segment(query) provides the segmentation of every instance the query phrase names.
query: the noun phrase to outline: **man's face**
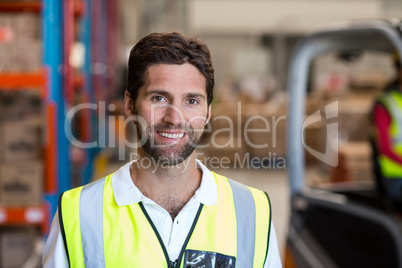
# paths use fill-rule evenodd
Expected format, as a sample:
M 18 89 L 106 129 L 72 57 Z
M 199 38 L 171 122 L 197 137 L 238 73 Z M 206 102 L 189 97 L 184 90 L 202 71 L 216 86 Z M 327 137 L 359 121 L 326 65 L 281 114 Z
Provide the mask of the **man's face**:
M 136 102 L 132 104 L 139 118 L 137 122 L 137 131 L 144 153 L 165 165 L 175 165 L 180 163 L 189 157 L 194 151 L 202 134 L 205 125 L 208 121 L 210 117 L 210 107 L 207 103 L 206 84 L 205 77 L 201 74 L 197 68 L 187 63 L 182 65 L 164 64 L 153 65 L 148 68 L 144 85 L 140 89 Z M 129 108 L 127 105 L 129 100 L 126 95 L 125 104 L 125 109 Z

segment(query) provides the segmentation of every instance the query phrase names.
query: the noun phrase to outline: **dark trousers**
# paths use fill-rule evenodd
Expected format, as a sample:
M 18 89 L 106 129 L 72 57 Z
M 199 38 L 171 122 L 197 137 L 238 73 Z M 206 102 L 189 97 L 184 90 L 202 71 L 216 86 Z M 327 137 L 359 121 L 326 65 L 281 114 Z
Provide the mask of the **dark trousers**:
M 392 202 L 395 206 L 397 210 L 402 211 L 402 178 L 397 178 L 393 179 L 383 179 L 383 183 L 384 189 L 386 195 Z

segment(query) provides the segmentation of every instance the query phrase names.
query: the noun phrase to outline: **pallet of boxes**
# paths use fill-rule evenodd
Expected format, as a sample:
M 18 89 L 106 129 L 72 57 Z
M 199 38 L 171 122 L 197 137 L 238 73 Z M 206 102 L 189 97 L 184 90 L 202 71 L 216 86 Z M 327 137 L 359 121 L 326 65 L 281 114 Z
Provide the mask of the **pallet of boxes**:
M 37 90 L 27 89 L 11 89 L 3 87 L 0 80 L 0 142 L 1 146 L 0 157 L 0 267 L 21 267 L 28 261 L 34 250 L 35 242 L 40 235 L 38 227 L 27 225 L 13 225 L 8 222 L 4 224 L 1 211 L 10 208 L 22 208 L 41 204 L 44 179 L 42 125 L 42 108 L 41 99 Z M 41 58 L 40 19 L 38 14 L 22 13 L 0 13 L 0 73 L 22 73 L 39 71 L 41 67 Z
M 215 104 L 210 121 L 204 132 L 203 139 L 198 147 L 198 159 L 207 165 L 214 169 L 218 169 L 233 168 L 237 167 L 238 163 L 243 160 L 245 151 L 243 141 L 241 137 L 242 127 L 242 116 L 241 109 L 236 102 L 232 102 L 228 103 L 221 103 Z
M 245 105 L 244 118 L 244 136 L 245 144 L 250 164 L 252 168 L 277 169 L 281 169 L 286 168 L 286 163 L 285 159 L 286 151 L 285 141 L 286 121 L 286 112 L 284 103 L 271 101 L 271 102 L 256 104 L 251 104 Z
M 330 87 L 318 88 L 306 100 L 306 115 L 309 121 L 313 123 L 307 125 L 304 130 L 304 146 L 310 149 L 306 153 L 307 166 L 315 168 L 319 171 L 310 180 L 311 185 L 324 187 L 337 185 L 351 187 L 356 185 L 361 186 L 372 186 L 375 182 L 373 170 L 372 148 L 370 142 L 370 115 L 374 101 L 388 82 L 382 75 L 370 73 L 364 74 L 353 73 L 349 75 L 348 81 L 342 82 L 343 88 L 334 89 Z M 313 150 L 317 152 L 317 157 L 311 154 Z M 331 132 L 331 126 L 337 130 Z M 326 161 L 321 161 L 320 156 Z
M 258 100 L 249 98 L 244 94 L 234 93 L 232 89 L 228 89 L 224 88 L 217 92 L 218 100 L 214 105 L 210 122 L 210 127 L 205 134 L 207 143 L 207 147 L 203 150 L 205 162 L 212 168 L 227 168 L 225 167 L 244 169 L 277 169 L 286 168 L 285 157 L 285 136 L 286 114 L 284 97 L 278 92 L 276 98 L 272 97 L 273 94 Z

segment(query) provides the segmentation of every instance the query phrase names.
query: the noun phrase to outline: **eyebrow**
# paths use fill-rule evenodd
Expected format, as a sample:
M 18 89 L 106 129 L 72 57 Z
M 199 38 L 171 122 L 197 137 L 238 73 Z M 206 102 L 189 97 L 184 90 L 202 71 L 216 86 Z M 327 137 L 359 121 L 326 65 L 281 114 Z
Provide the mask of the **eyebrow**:
M 193 97 L 204 99 L 205 101 L 205 96 L 203 94 L 195 93 L 189 93 L 185 95 L 187 96 L 185 97 L 190 98 L 195 98 Z
M 157 94 L 159 95 L 170 96 L 170 93 L 166 92 L 168 91 L 162 90 L 152 90 L 145 93 L 145 95 L 146 97 L 150 95 Z
M 145 93 L 145 96 L 147 96 L 155 94 L 171 97 L 171 94 L 168 92 L 164 90 L 152 90 Z M 187 98 L 191 98 L 195 97 L 197 98 L 204 99 L 205 101 L 206 97 L 203 94 L 195 93 L 188 93 L 184 96 Z

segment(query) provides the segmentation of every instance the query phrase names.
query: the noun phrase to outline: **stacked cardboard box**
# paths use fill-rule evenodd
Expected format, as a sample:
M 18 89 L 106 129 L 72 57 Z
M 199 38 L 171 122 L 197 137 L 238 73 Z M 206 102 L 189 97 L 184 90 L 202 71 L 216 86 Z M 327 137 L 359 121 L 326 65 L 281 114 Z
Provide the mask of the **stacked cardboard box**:
M 43 166 L 41 162 L 37 161 L 27 161 L 27 162 L 0 164 L 0 204 L 5 206 L 30 205 L 39 205 L 41 201 L 43 185 Z
M 286 135 L 286 111 L 283 106 L 272 106 L 268 104 L 261 105 L 255 105 L 245 110 L 244 134 L 247 150 L 251 155 L 253 157 L 262 158 L 266 158 L 270 156 L 284 157 L 286 153 L 285 139 Z
M 325 154 L 331 148 L 326 148 L 327 144 L 327 132 L 325 126 L 325 122 L 322 121 L 309 125 L 304 128 L 303 139 L 303 143 L 305 150 L 305 158 L 306 164 L 310 166 L 314 166 L 321 165 L 323 162 L 318 158 L 310 153 L 307 149 L 308 148 L 313 151 L 317 152 L 321 154 Z
M 355 181 L 374 181 L 371 152 L 371 148 L 369 142 L 348 142 L 339 146 L 339 154 L 344 160 L 344 167 L 350 180 Z
M 18 13 L 12 14 L 4 13 L 0 13 L 0 72 L 32 71 L 36 71 L 41 68 L 42 50 L 42 43 L 40 33 L 40 17 L 38 14 L 28 13 Z
M 0 167 L 0 204 L 9 206 L 22 205 L 39 205 L 41 200 L 43 184 L 43 175 L 42 152 L 40 133 L 40 125 L 27 119 L 16 122 L 3 122 L 0 126 L 0 144 L 3 149 L 0 155 L 1 162 Z
M 243 159 L 245 151 L 243 138 L 241 138 L 243 117 L 241 103 L 227 103 L 225 104 L 219 104 L 215 106 L 210 120 L 210 123 L 205 130 L 204 141 L 201 147 L 203 149 L 198 151 L 201 153 L 198 157 L 208 165 L 208 161 L 217 161 L 223 168 L 228 167 L 233 167 L 235 163 L 236 159 Z
M 319 152 L 324 153 L 326 152 L 327 139 L 332 135 L 326 131 L 329 124 L 337 124 L 338 138 L 338 142 L 366 142 L 369 140 L 370 130 L 370 120 L 369 116 L 375 97 L 373 94 L 344 94 L 342 97 L 326 99 L 321 95 L 310 96 L 307 100 L 306 105 L 306 118 L 318 111 L 320 112 L 315 115 L 319 117 L 316 123 L 307 126 L 304 130 L 304 141 L 306 145 Z M 320 164 L 319 160 L 314 158 L 310 153 L 306 152 L 306 158 L 307 164 Z M 327 118 L 326 110 L 328 105 L 333 105 L 335 117 L 331 117 Z
M 366 141 L 369 139 L 370 131 L 370 115 L 373 104 L 375 99 L 375 95 L 350 94 L 344 98 L 346 99 L 339 101 L 339 124 L 340 134 L 343 140 L 350 141 Z
M 204 137 L 204 144 L 209 145 L 202 150 L 197 150 L 203 152 L 205 156 L 209 158 L 214 157 L 231 162 L 231 167 L 250 167 L 250 162 L 254 160 L 256 163 L 259 160 L 267 162 L 279 157 L 284 159 L 285 153 L 285 140 L 286 112 L 283 104 L 273 103 L 258 104 L 247 102 L 232 102 L 228 103 L 218 103 L 214 108 L 210 128 L 206 130 Z M 253 163 L 253 168 L 259 166 Z
M 40 133 L 40 127 L 39 122 L 32 118 L 30 119 L 24 119 L 18 122 L 4 122 L 0 127 L 0 139 L 1 145 L 3 149 L 0 156 L 3 162 L 10 162 L 32 160 L 36 160 L 41 158 Z
M 30 257 L 34 253 L 35 247 L 35 243 L 38 237 L 37 230 L 33 227 L 8 227 L 0 230 L 0 267 L 7 268 L 13 268 L 28 267 L 23 265 L 25 265 Z
M 0 94 L 0 109 L 2 116 L 0 119 L 0 145 L 2 149 L 0 152 L 0 205 L 7 206 L 18 206 L 39 205 L 41 201 L 43 185 L 43 160 L 42 123 L 39 108 L 40 104 L 36 98 L 30 94 L 24 94 L 21 92 L 8 92 L 8 94 Z
M 23 207 L 41 204 L 42 196 L 44 171 L 43 163 L 41 130 L 43 129 L 41 120 L 43 107 L 38 93 L 29 89 L 11 90 L 0 88 L 0 206 L 2 210 L 11 207 Z M 36 72 L 42 69 L 41 15 L 37 13 L 18 13 L 0 13 L 0 73 L 15 73 Z M 14 268 L 19 267 L 36 267 L 32 265 L 25 265 L 34 251 L 34 242 L 39 236 L 37 227 L 28 226 L 10 227 L 0 226 L 0 267 Z

